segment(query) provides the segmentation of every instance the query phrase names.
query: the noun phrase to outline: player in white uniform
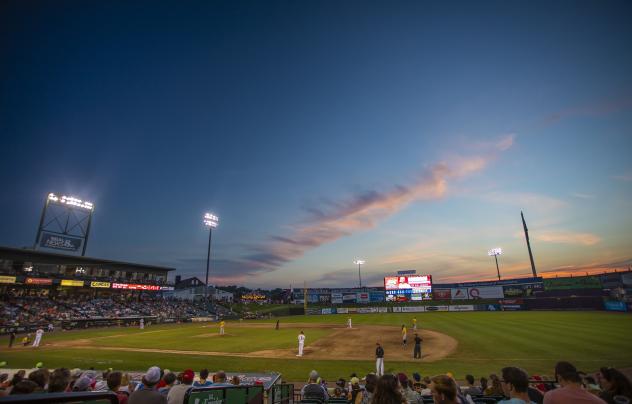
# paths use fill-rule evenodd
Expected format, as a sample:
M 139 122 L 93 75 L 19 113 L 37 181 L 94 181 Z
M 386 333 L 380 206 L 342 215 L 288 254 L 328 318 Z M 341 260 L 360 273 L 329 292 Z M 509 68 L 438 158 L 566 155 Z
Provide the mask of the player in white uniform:
M 52 332 L 54 331 L 54 327 L 52 323 L 49 323 L 48 326 L 48 332 Z
M 144 320 L 142 317 L 140 320 L 140 324 L 139 326 L 142 331 L 144 328 Z
M 44 330 L 41 327 L 37 329 L 35 338 L 33 343 L 32 346 L 36 348 L 39 347 Z
M 298 336 L 298 354 L 295 356 L 300 357 L 304 356 L 303 355 L 303 351 L 305 339 L 305 336 L 303 331 L 302 330 Z
M 347 328 L 350 328 L 351 330 L 352 326 L 352 320 L 350 316 L 347 321 Z

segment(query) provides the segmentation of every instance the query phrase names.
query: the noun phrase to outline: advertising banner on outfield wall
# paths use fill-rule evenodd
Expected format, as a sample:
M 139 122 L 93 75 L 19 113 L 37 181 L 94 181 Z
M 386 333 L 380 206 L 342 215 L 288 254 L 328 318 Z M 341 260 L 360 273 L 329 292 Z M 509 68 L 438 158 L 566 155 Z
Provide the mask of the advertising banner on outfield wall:
M 450 305 L 449 307 L 449 311 L 474 311 L 474 305 Z
M 454 300 L 465 300 L 469 299 L 468 290 L 467 288 L 452 288 L 451 291 L 451 299 Z
M 12 284 L 16 282 L 16 277 L 14 276 L 0 276 L 0 283 L 8 284 Z
M 378 310 L 379 313 L 387 313 L 388 311 L 388 307 L 379 307 Z
M 501 306 L 498 304 L 489 304 L 484 306 L 485 307 L 487 311 L 499 311 L 501 310 Z
M 425 307 L 423 306 L 412 306 L 408 307 L 393 307 L 393 312 L 403 312 L 407 313 L 412 312 L 421 312 L 425 311 Z
M 379 310 L 375 307 L 361 307 L 363 308 L 358 308 L 357 311 L 359 313 L 365 314 L 372 313 L 377 313 L 378 311 Z
M 543 281 L 545 290 L 574 289 L 602 289 L 602 284 L 600 278 L 596 276 L 584 276 L 580 277 L 554 278 L 544 279 Z
M 91 282 L 90 283 L 90 287 L 97 288 L 110 288 L 110 282 L 101 282 L 93 281 Z
M 432 292 L 433 300 L 450 300 L 451 298 L 451 289 L 434 289 Z
M 336 311 L 338 314 L 346 314 L 348 313 L 348 309 L 346 308 L 337 308 Z
M 356 294 L 343 294 L 343 303 L 355 303 L 356 301 Z
M 533 296 L 536 291 L 543 291 L 543 284 L 520 284 L 522 285 L 517 285 L 503 286 L 504 297 L 526 297 Z
M 487 286 L 483 287 L 476 287 L 468 288 L 468 294 L 470 299 L 481 299 L 500 298 L 504 298 L 503 290 L 503 286 Z
M 322 314 L 324 315 L 335 314 L 336 312 L 335 308 L 323 308 L 322 310 Z
M 342 304 L 343 302 L 343 294 L 341 293 L 336 293 L 332 292 L 331 295 L 331 303 L 334 304 Z
M 369 298 L 370 302 L 381 302 L 385 301 L 385 295 L 383 291 L 370 291 L 369 294 Z
M 357 293 L 356 300 L 359 303 L 368 303 L 369 301 L 369 293 L 367 292 L 360 292 L 362 293 Z
M 449 306 L 447 305 L 442 305 L 438 306 L 425 306 L 425 311 L 449 311 Z
M 27 277 L 25 283 L 28 285 L 52 285 L 52 279 L 44 278 L 33 278 Z
M 84 285 L 84 281 L 76 280 L 67 280 L 63 279 L 65 280 L 61 280 L 61 286 L 81 287 L 85 286 Z
M 625 302 L 617 301 L 604 301 L 604 306 L 607 311 L 619 311 L 626 312 L 627 310 L 627 306 Z

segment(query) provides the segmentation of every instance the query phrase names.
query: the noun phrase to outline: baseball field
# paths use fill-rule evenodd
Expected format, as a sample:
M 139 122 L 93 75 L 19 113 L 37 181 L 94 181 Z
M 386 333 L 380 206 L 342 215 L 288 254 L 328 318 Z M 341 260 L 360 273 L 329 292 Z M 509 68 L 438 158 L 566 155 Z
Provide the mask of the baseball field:
M 279 330 L 273 329 L 277 319 L 226 322 L 226 335 L 220 337 L 217 323 L 194 323 L 151 326 L 141 330 L 137 328 L 113 328 L 55 332 L 45 334 L 40 348 L 21 347 L 18 338 L 12 350 L 7 348 L 8 337 L 1 338 L 0 362 L 5 361 L 8 368 L 30 368 L 40 361 L 47 367 L 112 368 L 124 370 L 143 370 L 154 364 L 174 370 L 186 368 L 249 372 L 276 371 L 282 373 L 286 380 L 303 380 L 311 369 L 317 369 L 326 380 L 347 376 L 353 372 L 364 374 L 374 370 L 374 351 L 376 341 L 381 341 L 385 350 L 385 370 L 390 371 L 418 372 L 424 375 L 452 372 L 459 378 L 469 373 L 479 376 L 497 373 L 504 366 L 513 365 L 522 367 L 532 374 L 551 375 L 556 360 L 567 360 L 576 364 L 579 369 L 592 372 L 602 366 L 632 367 L 632 316 L 628 314 L 601 312 L 436 312 L 433 313 L 405 314 L 394 313 L 353 315 L 353 329 L 346 329 L 347 315 L 282 317 Z M 412 359 L 412 317 L 417 318 L 423 342 L 421 360 Z M 305 356 L 297 358 L 297 335 L 302 329 L 306 334 Z M 408 347 L 401 345 L 401 324 L 408 326 Z

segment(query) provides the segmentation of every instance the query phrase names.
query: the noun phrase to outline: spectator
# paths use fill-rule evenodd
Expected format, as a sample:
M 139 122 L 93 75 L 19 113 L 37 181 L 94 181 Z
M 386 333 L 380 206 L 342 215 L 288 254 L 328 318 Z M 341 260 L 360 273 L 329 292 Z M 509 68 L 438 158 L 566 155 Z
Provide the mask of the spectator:
M 506 367 L 501 370 L 502 376 L 501 384 L 503 389 L 504 395 L 511 398 L 509 399 L 500 401 L 499 404 L 534 404 L 534 402 L 529 398 L 528 391 L 529 382 L 527 373 L 522 369 L 515 367 Z
M 133 392 L 129 397 L 128 404 L 156 404 L 167 403 L 166 397 L 160 394 L 154 387 L 159 383 L 161 371 L 159 367 L 154 366 L 149 368 L 145 375 L 143 376 L 142 381 L 144 388 Z
M 481 377 L 480 380 L 480 386 L 481 394 L 484 394 L 488 387 L 488 379 L 484 377 Z
M 328 394 L 326 390 L 319 382 L 319 376 L 316 370 L 312 370 L 309 375 L 308 385 L 307 383 L 302 389 L 301 392 L 301 397 L 304 398 L 317 399 L 323 401 L 328 400 Z
M 164 382 L 164 386 L 159 388 L 158 389 L 159 393 L 165 396 L 167 396 L 169 391 L 173 386 L 175 382 L 177 377 L 175 376 L 177 375 L 172 372 L 168 372 L 163 376 L 162 381 Z
M 46 369 L 37 369 L 29 374 L 28 380 L 32 381 L 37 384 L 36 392 L 45 392 L 49 380 L 50 372 Z
M 632 385 L 625 375 L 616 369 L 609 367 L 602 367 L 597 375 L 600 385 L 603 391 L 599 394 L 601 398 L 608 403 L 615 403 L 614 397 L 618 396 L 622 396 L 632 401 Z
M 107 377 L 107 384 L 109 391 L 114 392 L 117 396 L 119 404 L 127 404 L 129 396 L 129 393 L 120 390 L 123 380 L 123 376 L 121 372 L 110 372 Z
M 416 392 L 409 387 L 409 381 L 407 377 L 404 373 L 398 373 L 397 377 L 399 382 L 402 394 L 406 400 L 410 404 L 416 404 L 418 400 L 418 396 Z
M 363 400 L 364 393 L 364 389 L 360 387 L 360 382 L 358 377 L 352 377 L 350 380 L 351 385 L 351 389 L 348 393 L 347 399 L 349 400 L 350 404 L 361 404 Z
M 92 391 L 92 387 L 91 386 L 93 382 L 93 381 L 90 377 L 86 375 L 82 375 L 74 384 L 72 388 L 72 391 L 77 392 L 83 392 Z
M 346 387 L 346 380 L 343 378 L 339 378 L 336 382 L 336 386 L 341 389 L 341 392 L 345 398 L 348 394 L 348 390 Z
M 227 377 L 226 373 L 222 370 L 218 370 L 214 375 L 215 383 L 214 381 L 213 386 L 222 387 L 228 387 L 233 385 L 227 381 Z
M 431 384 L 432 382 L 430 377 L 429 376 L 425 376 L 423 379 L 423 384 L 426 386 L 421 390 L 420 394 L 423 396 L 428 396 L 432 394 L 431 389 Z
M 362 404 L 367 404 L 371 403 L 374 395 L 378 379 L 377 375 L 373 373 L 368 373 L 365 378 L 365 393 L 363 397 L 363 401 Z
M 405 398 L 402 394 L 399 388 L 399 384 L 398 380 L 394 375 L 386 374 L 379 378 L 373 395 L 372 404 L 406 404 L 407 402 Z
M 187 369 L 180 375 L 181 384 L 175 385 L 171 388 L 167 396 L 167 404 L 182 404 L 185 395 L 188 390 L 191 386 L 193 382 L 194 377 L 194 373 L 191 369 Z
M 65 392 L 70 390 L 71 376 L 69 369 L 65 368 L 56 369 L 51 373 L 48 385 L 48 393 L 54 393 Z
M 474 382 L 475 380 L 473 376 L 474 375 L 469 374 L 465 377 L 467 384 L 468 385 L 461 389 L 463 393 L 464 394 L 474 396 L 482 395 L 482 392 L 481 388 L 475 386 Z
M 449 376 L 445 375 L 439 375 L 432 378 L 430 386 L 433 399 L 434 403 L 451 404 L 460 404 L 460 402 L 457 398 L 457 385 L 453 378 Z
M 584 390 L 581 385 L 581 379 L 575 367 L 568 362 L 558 362 L 555 367 L 555 377 L 561 388 L 559 388 L 548 391 L 544 396 L 544 404 L 551 404 L 576 403 L 580 404 L 585 403 L 587 404 L 592 403 L 596 404 L 605 402 L 596 396 Z
M 491 373 L 490 378 L 492 384 L 484 391 L 484 395 L 491 396 L 500 396 L 504 395 L 502 386 L 500 380 L 497 375 Z
M 208 369 L 205 368 L 201 370 L 200 371 L 199 381 L 195 381 L 193 384 L 193 387 L 208 387 L 214 384 L 208 379 L 209 372 Z
M 11 395 L 30 394 L 34 393 L 39 386 L 35 382 L 28 380 L 22 379 L 12 387 L 10 394 Z

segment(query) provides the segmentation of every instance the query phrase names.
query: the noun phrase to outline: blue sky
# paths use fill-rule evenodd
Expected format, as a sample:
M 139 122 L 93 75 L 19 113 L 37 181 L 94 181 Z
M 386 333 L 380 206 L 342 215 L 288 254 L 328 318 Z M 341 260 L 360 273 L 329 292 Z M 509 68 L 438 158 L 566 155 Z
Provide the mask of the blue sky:
M 213 240 L 212 282 L 274 287 L 307 283 L 313 286 L 355 286 L 355 257 L 365 258 L 365 280 L 377 286 L 383 276 L 399 269 L 415 269 L 444 281 L 493 278 L 496 269 L 486 250 L 502 246 L 501 271 L 505 277 L 531 273 L 521 231 L 520 210 L 526 212 L 538 271 L 549 274 L 625 268 L 632 263 L 632 162 L 632 54 L 632 7 L 629 2 L 198 2 L 185 5 L 151 2 L 89 4 L 78 1 L 42 3 L 12 1 L 0 4 L 0 128 L 1 144 L 0 245 L 31 246 L 44 198 L 49 192 L 66 193 L 95 202 L 96 210 L 87 255 L 173 266 L 184 276 L 204 274 L 207 234 L 201 219 L 204 211 L 214 211 L 221 219 Z

